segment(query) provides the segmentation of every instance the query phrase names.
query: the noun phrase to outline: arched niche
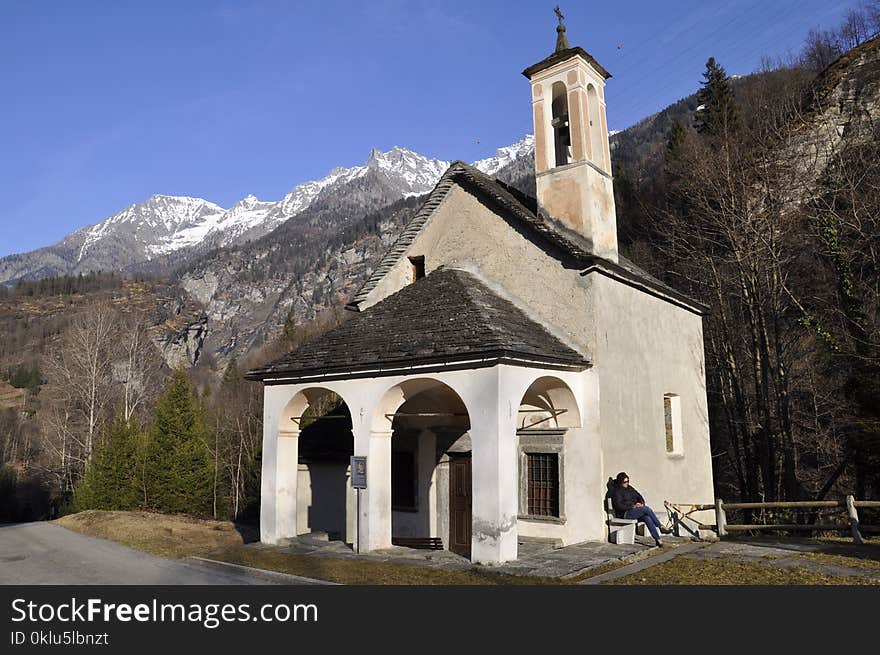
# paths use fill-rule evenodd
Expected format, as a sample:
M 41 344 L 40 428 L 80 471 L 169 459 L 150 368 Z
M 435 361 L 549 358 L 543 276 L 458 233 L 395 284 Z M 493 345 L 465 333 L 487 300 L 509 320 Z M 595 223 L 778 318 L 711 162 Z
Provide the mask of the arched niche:
M 517 419 L 517 430 L 532 430 L 574 428 L 581 426 L 581 415 L 577 400 L 568 385 L 562 380 L 554 376 L 543 376 L 532 382 L 523 395 L 520 404 Z

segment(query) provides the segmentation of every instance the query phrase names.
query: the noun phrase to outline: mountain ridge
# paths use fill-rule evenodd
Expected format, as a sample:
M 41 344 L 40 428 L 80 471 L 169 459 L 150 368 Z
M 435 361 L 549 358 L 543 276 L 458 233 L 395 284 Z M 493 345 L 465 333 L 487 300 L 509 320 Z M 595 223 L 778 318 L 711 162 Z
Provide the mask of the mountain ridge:
M 204 198 L 155 194 L 144 201 L 132 204 L 109 217 L 71 232 L 58 242 L 29 252 L 13 254 L 0 258 L 0 284 L 9 284 L 19 280 L 98 271 L 145 272 L 153 268 L 172 269 L 204 252 L 259 238 L 303 212 L 321 195 L 371 174 L 384 176 L 388 201 L 422 195 L 431 190 L 451 162 L 429 158 L 406 148 L 395 146 L 386 152 L 373 148 L 363 166 L 335 167 L 325 177 L 296 185 L 278 201 L 263 201 L 250 193 L 227 209 Z M 496 155 L 473 163 L 480 169 L 492 174 L 531 151 L 534 139 L 528 134 L 524 139 L 496 151 Z

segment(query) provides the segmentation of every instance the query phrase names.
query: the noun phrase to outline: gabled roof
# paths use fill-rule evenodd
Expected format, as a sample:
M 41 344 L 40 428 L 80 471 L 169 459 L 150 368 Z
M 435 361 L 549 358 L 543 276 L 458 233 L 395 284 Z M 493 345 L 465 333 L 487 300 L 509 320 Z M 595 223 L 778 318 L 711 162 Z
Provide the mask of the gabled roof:
M 341 325 L 268 365 L 249 372 L 246 377 L 252 380 L 287 382 L 317 377 L 343 377 L 391 375 L 415 367 L 466 365 L 470 369 L 506 363 L 566 370 L 583 370 L 589 366 L 589 360 L 559 340 L 509 301 L 498 296 L 473 274 L 455 269 L 439 268 L 425 277 L 352 317 Z
M 346 308 L 356 310 L 380 281 L 403 257 L 453 187 L 458 186 L 470 192 L 497 209 L 499 213 L 539 237 L 561 257 L 585 272 L 599 271 L 652 294 L 657 295 L 700 315 L 709 310 L 705 305 L 675 290 L 623 257 L 616 263 L 591 253 L 593 247 L 584 236 L 543 215 L 538 209 L 535 199 L 461 161 L 456 161 L 451 164 L 414 217 L 409 223 Z

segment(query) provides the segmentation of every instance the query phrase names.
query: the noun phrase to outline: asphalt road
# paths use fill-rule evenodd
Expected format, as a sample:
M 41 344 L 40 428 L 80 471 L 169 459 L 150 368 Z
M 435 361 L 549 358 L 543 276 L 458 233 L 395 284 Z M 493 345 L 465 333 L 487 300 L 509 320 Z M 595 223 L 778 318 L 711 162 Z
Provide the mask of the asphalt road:
M 32 584 L 83 585 L 155 585 L 278 584 L 309 583 L 306 579 L 299 580 L 290 576 L 254 574 L 248 571 L 215 567 L 188 560 L 171 560 L 153 556 L 109 541 L 86 536 L 46 522 L 0 525 L 0 585 Z

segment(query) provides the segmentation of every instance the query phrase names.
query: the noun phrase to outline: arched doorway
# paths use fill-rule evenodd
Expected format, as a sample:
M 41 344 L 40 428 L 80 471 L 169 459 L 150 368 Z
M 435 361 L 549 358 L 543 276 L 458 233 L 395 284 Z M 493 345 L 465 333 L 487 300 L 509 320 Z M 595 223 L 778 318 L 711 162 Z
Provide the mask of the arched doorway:
M 290 436 L 297 435 L 298 444 L 296 497 L 297 515 L 296 520 L 297 534 L 326 534 L 329 540 L 339 540 L 351 543 L 354 538 L 352 525 L 354 517 L 349 480 L 350 476 L 349 463 L 354 451 L 351 416 L 348 406 L 338 394 L 327 388 L 310 388 L 299 392 L 291 399 L 282 417 L 282 424 L 286 423 L 278 438 L 284 438 L 286 429 Z
M 440 544 L 445 548 L 469 557 L 471 548 L 472 499 L 470 423 L 467 408 L 457 393 L 449 386 L 437 380 L 421 378 L 394 385 L 385 395 L 380 404 L 374 427 L 380 431 L 391 431 L 391 485 L 392 543 L 418 547 Z

